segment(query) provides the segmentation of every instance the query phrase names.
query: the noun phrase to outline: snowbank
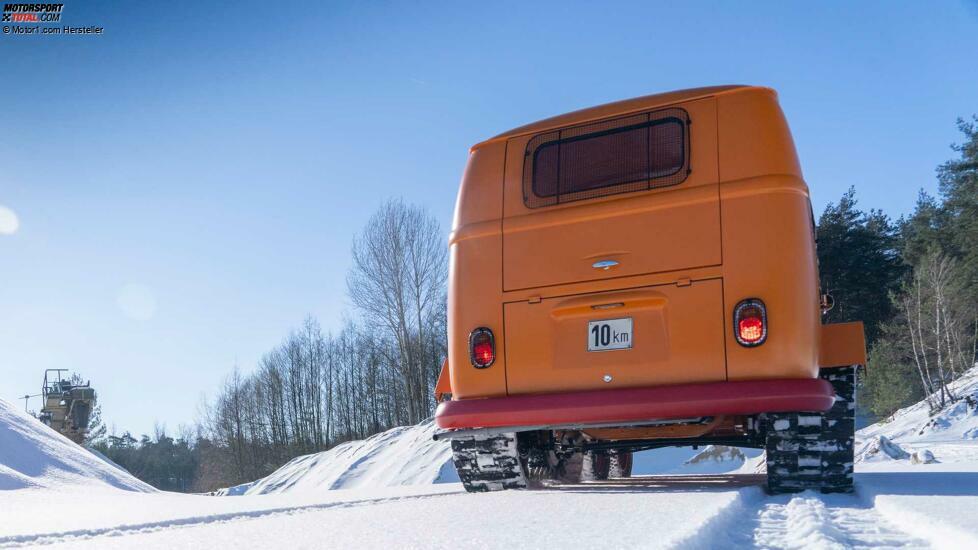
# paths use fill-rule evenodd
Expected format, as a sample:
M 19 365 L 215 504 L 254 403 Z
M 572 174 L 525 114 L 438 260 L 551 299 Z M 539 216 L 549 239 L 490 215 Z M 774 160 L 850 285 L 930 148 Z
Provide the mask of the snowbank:
M 978 547 L 978 525 L 974 514 L 978 507 L 978 366 L 950 385 L 951 391 L 958 399 L 932 415 L 929 403 L 923 401 L 900 410 L 884 420 L 858 431 L 856 459 L 857 484 L 860 494 L 869 500 L 883 517 L 914 535 L 927 540 L 936 547 L 955 548 Z
M 222 490 L 221 494 L 230 496 L 244 494 L 250 495 L 360 488 L 372 488 L 457 482 L 458 478 L 451 461 L 451 451 L 448 442 L 431 440 L 436 425 L 430 420 L 416 426 L 397 427 L 364 440 L 347 442 L 324 452 L 297 457 L 268 476 L 253 483 Z
M 886 457 L 897 460 L 908 459 L 911 455 L 898 445 L 884 435 L 879 435 L 870 439 L 862 445 L 860 450 L 856 457 L 856 462 L 863 462 Z
M 978 463 L 978 366 L 971 369 L 950 385 L 951 391 L 958 399 L 932 416 L 928 402 L 923 401 L 899 410 L 888 418 L 858 431 L 856 435 L 856 462 L 861 466 L 860 470 L 875 469 L 897 462 L 916 465 L 934 462 L 967 463 Z
M 153 492 L 153 488 L 121 469 L 102 460 L 85 449 L 77 445 L 8 402 L 0 399 L 0 491 L 35 488 L 60 489 L 83 488 L 114 488 L 132 491 Z

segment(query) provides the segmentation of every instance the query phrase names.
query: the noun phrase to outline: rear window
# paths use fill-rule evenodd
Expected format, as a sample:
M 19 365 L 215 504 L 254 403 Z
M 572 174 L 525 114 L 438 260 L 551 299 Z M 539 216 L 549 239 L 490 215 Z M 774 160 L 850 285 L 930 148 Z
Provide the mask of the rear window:
M 683 109 L 667 109 L 553 131 L 536 136 L 529 141 L 525 154 L 523 183 L 524 201 L 528 207 L 533 208 L 615 194 L 651 189 L 681 183 L 689 172 L 688 114 Z

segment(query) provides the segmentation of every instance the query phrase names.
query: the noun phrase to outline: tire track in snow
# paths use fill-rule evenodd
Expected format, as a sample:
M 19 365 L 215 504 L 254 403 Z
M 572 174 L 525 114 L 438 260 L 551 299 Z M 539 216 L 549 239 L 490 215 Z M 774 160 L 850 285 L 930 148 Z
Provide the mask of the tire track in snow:
M 746 488 L 741 490 L 739 498 L 707 522 L 696 535 L 678 542 L 672 547 L 687 549 L 737 548 L 796 549 L 932 548 L 927 541 L 910 535 L 884 519 L 882 515 L 870 505 L 855 495 L 825 495 L 809 492 L 793 495 L 768 496 L 759 488 Z
M 929 544 L 904 532 L 884 519 L 878 512 L 855 496 L 833 495 L 818 495 L 811 492 L 789 497 L 776 497 L 763 505 L 754 518 L 755 526 L 751 535 L 753 544 L 759 548 L 819 548 L 823 549 L 870 548 L 930 548 Z
M 11 548 L 52 544 L 90 540 L 104 537 L 151 533 L 171 529 L 196 527 L 204 525 L 226 523 L 278 516 L 292 515 L 323 510 L 350 508 L 403 501 L 434 499 L 447 496 L 463 494 L 464 491 L 420 495 L 411 495 L 324 503 L 307 505 L 215 514 L 110 527 L 24 535 L 16 535 L 0 537 L 0 548 Z

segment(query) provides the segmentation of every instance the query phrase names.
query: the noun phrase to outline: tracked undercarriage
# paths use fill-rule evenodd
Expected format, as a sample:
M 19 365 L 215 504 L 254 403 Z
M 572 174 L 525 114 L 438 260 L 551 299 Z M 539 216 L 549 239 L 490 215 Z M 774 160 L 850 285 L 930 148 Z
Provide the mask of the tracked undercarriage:
M 452 440 L 453 460 L 461 482 L 469 492 L 483 492 L 527 488 L 528 480 L 525 467 L 519 456 L 515 434 L 492 435 L 461 437 Z
M 452 440 L 453 460 L 461 481 L 469 492 L 484 492 L 511 489 L 538 488 L 554 483 L 569 483 L 631 476 L 631 453 L 617 450 L 581 452 L 578 447 L 566 445 L 534 445 L 531 439 L 537 439 L 544 434 L 531 434 L 537 437 L 522 437 L 514 432 L 496 435 L 463 437 Z
M 573 483 L 631 476 L 632 452 L 665 447 L 716 444 L 766 449 L 769 491 L 775 493 L 816 489 L 825 492 L 846 492 L 852 490 L 855 395 L 855 367 L 822 369 L 820 376 L 831 384 L 836 395 L 835 403 L 828 411 L 768 413 L 743 418 L 711 417 L 639 426 L 536 429 L 507 432 L 487 430 L 464 430 L 442 433 L 439 437 L 451 437 L 454 461 L 463 485 L 471 492 L 543 487 L 553 483 Z
M 821 377 L 829 381 L 836 393 L 836 400 L 831 409 L 823 413 L 776 413 L 765 415 L 763 422 L 767 436 L 765 446 L 768 476 L 768 487 L 771 492 L 796 492 L 808 489 L 818 489 L 824 492 L 851 492 L 853 487 L 853 478 L 855 415 L 855 367 L 822 369 Z

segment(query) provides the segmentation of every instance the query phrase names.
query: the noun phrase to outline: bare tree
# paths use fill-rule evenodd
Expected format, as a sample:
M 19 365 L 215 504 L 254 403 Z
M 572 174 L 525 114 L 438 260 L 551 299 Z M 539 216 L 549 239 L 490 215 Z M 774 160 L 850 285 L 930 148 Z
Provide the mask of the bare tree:
M 353 266 L 347 280 L 349 296 L 368 322 L 383 327 L 396 345 L 396 369 L 404 385 L 408 418 L 411 423 L 420 421 L 430 413 L 431 404 L 430 393 L 432 365 L 438 362 L 430 346 L 426 346 L 427 334 L 436 330 L 428 324 L 443 300 L 447 262 L 446 247 L 437 222 L 421 208 L 404 204 L 402 200 L 390 200 L 380 207 L 354 242 L 352 251 Z
M 254 373 L 244 376 L 236 367 L 207 411 L 203 436 L 214 445 L 207 452 L 226 451 L 225 463 L 234 471 L 228 478 L 241 481 L 257 479 L 296 455 L 321 451 L 343 441 L 362 438 L 397 425 L 417 423 L 428 416 L 434 407 L 432 390 L 441 363 L 446 354 L 446 248 L 438 223 L 425 211 L 396 200 L 385 203 L 371 219 L 352 247 L 354 264 L 348 278 L 349 293 L 360 314 L 359 321 L 346 320 L 340 331 L 325 336 L 312 316 L 261 358 Z
M 975 364 L 976 337 L 975 314 L 965 296 L 964 289 L 955 282 L 960 280 L 954 260 L 939 252 L 932 252 L 924 257 L 916 268 L 911 282 L 900 302 L 902 316 L 905 320 L 915 365 L 932 409 L 940 409 L 955 398 L 947 383 Z

